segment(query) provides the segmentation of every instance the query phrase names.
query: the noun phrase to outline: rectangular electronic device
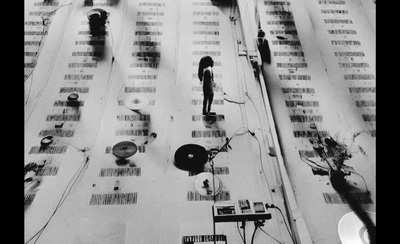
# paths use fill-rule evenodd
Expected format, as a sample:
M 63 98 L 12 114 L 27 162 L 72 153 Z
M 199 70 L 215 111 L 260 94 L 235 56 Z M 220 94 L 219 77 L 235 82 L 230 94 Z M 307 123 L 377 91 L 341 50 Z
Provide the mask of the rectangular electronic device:
M 263 202 L 259 201 L 250 201 L 246 199 L 238 200 L 238 203 L 232 202 L 224 202 L 216 203 L 213 207 L 213 217 L 215 222 L 229 222 L 250 221 L 271 219 L 271 215 L 265 208 Z

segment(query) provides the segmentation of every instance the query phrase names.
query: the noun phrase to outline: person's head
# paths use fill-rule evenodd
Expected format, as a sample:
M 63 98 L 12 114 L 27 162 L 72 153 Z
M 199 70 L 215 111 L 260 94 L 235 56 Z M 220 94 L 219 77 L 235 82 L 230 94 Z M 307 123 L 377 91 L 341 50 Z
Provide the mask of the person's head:
M 259 29 L 258 32 L 258 37 L 265 37 L 265 32 L 261 29 Z
M 202 57 L 199 63 L 198 74 L 199 79 L 202 80 L 203 72 L 203 70 L 207 67 L 213 67 L 214 63 L 213 59 L 209 56 L 205 56 L 203 57 Z

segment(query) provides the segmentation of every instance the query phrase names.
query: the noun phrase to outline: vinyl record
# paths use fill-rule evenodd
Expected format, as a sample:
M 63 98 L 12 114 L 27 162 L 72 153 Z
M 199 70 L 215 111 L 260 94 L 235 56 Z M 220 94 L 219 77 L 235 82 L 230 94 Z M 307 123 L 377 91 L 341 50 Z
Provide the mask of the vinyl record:
M 132 156 L 137 152 L 137 148 L 136 144 L 130 141 L 123 141 L 114 145 L 112 149 L 113 155 L 114 155 L 119 158 L 127 158 Z
M 139 95 L 133 94 L 132 94 L 125 99 L 125 106 L 130 109 L 133 110 L 140 110 L 142 109 L 149 104 L 149 100 L 145 97 Z
M 185 144 L 176 150 L 174 157 L 174 163 L 176 167 L 180 169 L 189 171 L 190 170 L 197 170 L 203 167 L 203 165 L 207 162 L 208 158 L 208 152 L 203 146 L 195 144 Z
M 222 185 L 218 177 L 214 175 L 214 181 L 213 178 L 213 174 L 209 172 L 202 172 L 195 177 L 194 182 L 193 184 L 195 189 L 200 195 L 207 196 L 214 195 L 218 194 L 222 187 Z M 215 193 L 214 191 L 215 188 Z
M 342 217 L 339 222 L 338 227 L 338 231 L 340 240 L 342 244 L 370 244 L 369 237 L 366 227 L 362 221 L 358 217 L 354 212 L 349 212 Z M 376 214 L 372 212 L 366 211 L 367 214 L 374 224 L 376 224 Z

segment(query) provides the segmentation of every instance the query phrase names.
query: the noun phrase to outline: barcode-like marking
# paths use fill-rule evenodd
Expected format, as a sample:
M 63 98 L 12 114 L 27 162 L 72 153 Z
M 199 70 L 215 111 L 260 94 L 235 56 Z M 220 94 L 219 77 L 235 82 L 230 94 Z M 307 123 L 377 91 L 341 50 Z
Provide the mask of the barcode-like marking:
M 160 57 L 161 53 L 160 55 L 160 52 L 133 52 L 132 55 L 132 57 Z
M 50 13 L 54 11 L 52 10 L 48 10 L 46 11 L 31 11 L 30 10 L 29 15 L 36 16 L 49 16 Z
M 265 11 L 266 15 L 292 15 L 292 13 L 287 11 Z
M 67 74 L 64 76 L 64 80 L 92 80 L 94 75 L 90 75 L 74 74 Z
M 39 46 L 40 45 L 40 41 L 24 41 L 24 45 L 29 46 Z
M 215 79 L 221 79 L 222 78 L 222 74 L 217 73 L 213 73 L 214 80 Z M 192 78 L 196 79 L 197 82 L 198 80 L 198 74 L 197 73 L 193 73 L 192 76 Z
M 222 99 L 214 99 L 212 102 L 213 105 L 224 105 L 224 100 Z M 201 105 L 203 104 L 203 100 L 201 99 L 192 99 L 192 100 L 191 104 L 194 105 Z
M 159 77 L 156 75 L 128 75 L 128 77 L 126 78 L 131 79 L 137 79 L 152 80 L 156 79 Z
M 137 202 L 137 193 L 135 192 L 133 193 L 120 193 L 100 194 L 92 194 L 89 204 L 90 206 L 97 205 L 119 205 L 136 204 Z
M 329 34 L 356 34 L 358 33 L 354 30 L 349 30 L 337 29 L 333 29 L 331 30 L 329 29 L 327 30 Z
M 57 166 L 52 166 L 50 167 L 45 167 L 37 171 L 36 175 L 39 176 L 55 176 L 57 174 L 59 167 Z
M 289 115 L 291 122 L 322 122 L 322 118 L 324 118 L 320 115 Z
M 155 93 L 156 91 L 156 87 L 125 87 L 125 92 L 128 93 Z
M 105 40 L 82 40 L 80 41 L 75 41 L 75 45 L 95 45 L 104 46 L 105 44 Z
M 117 130 L 115 133 L 116 136 L 121 136 L 125 135 L 134 136 L 148 136 L 148 130 L 146 129 L 140 129 L 136 130 Z
M 339 63 L 339 67 L 342 68 L 368 68 L 370 67 L 368 63 Z
M 331 43 L 333 45 L 361 45 L 360 41 L 348 40 L 332 40 Z
M 134 41 L 133 44 L 135 46 L 157 46 L 161 45 L 161 42 L 151 41 Z
M 307 68 L 307 63 L 277 63 L 277 67 L 280 68 Z
M 282 5 L 290 6 L 290 2 L 286 1 L 273 1 L 265 0 L 264 3 L 264 5 L 279 5 L 284 6 Z
M 204 196 L 196 192 L 188 191 L 187 196 L 187 201 L 213 201 L 213 197 L 212 195 L 208 196 Z M 230 199 L 230 195 L 229 191 L 220 191 L 219 193 L 215 195 L 215 200 L 218 201 L 229 201 Z
M 86 30 L 84 31 L 78 31 L 78 35 L 87 35 L 91 34 L 91 31 L 90 30 Z M 101 33 L 104 33 L 104 35 L 108 36 L 108 31 L 105 31 Z
M 340 5 L 344 5 L 345 3 L 345 1 L 339 0 L 338 1 L 332 0 L 319 0 L 319 2 L 318 0 L 319 4 L 327 4 Z
M 65 114 L 61 114 L 57 115 L 48 115 L 46 119 L 46 121 L 79 121 L 80 119 L 80 114 L 73 114 L 69 115 Z
M 300 41 L 294 40 L 272 40 L 272 44 L 275 45 L 301 45 Z
M 277 20 L 273 21 L 267 21 L 267 24 L 270 25 L 280 25 L 291 26 L 295 26 L 295 25 L 294 21 L 290 20 Z
M 287 107 L 299 107 L 297 106 L 304 107 L 319 107 L 319 101 L 306 101 L 294 100 L 290 101 L 286 100 L 285 102 Z
M 147 36 L 152 35 L 162 35 L 162 32 L 158 31 L 135 31 L 135 35 L 143 35 Z
M 23 23 L 27 26 L 42 26 L 43 24 L 43 22 L 41 21 L 26 21 Z
M 193 25 L 208 26 L 219 26 L 219 22 L 215 21 L 193 21 L 192 23 Z
M 147 2 L 139 2 L 139 6 L 144 6 L 159 7 L 165 7 L 165 3 L 148 2 Z
M 47 29 L 46 31 L 26 31 L 25 30 L 24 35 L 47 35 L 48 33 Z
M 190 236 L 183 236 L 182 239 L 182 243 L 180 244 L 192 244 L 195 242 L 213 242 L 214 240 L 214 235 L 194 235 Z M 220 234 L 216 235 L 215 236 L 215 241 L 227 241 L 226 235 Z
M 207 137 L 226 137 L 225 130 L 206 130 L 208 131 L 193 130 L 192 133 L 192 138 Z
M 137 11 L 137 16 L 164 16 L 164 12 L 147 12 L 139 11 L 138 13 Z
M 89 87 L 61 87 L 59 93 L 68 93 L 72 92 L 83 93 L 88 93 L 89 91 Z
M 37 52 L 24 52 L 24 56 L 31 57 L 38 55 L 37 54 Z
M 193 31 L 193 34 L 196 35 L 219 35 L 219 31 Z
M 31 193 L 29 194 L 25 194 L 24 197 L 24 205 L 30 205 L 33 201 L 35 197 L 35 193 Z
M 214 167 L 214 174 L 225 175 L 229 174 L 229 168 L 227 167 Z M 194 176 L 198 174 L 199 172 L 190 171 L 188 172 L 189 176 Z M 212 172 L 211 168 L 206 168 L 204 172 Z
M 376 121 L 376 115 L 370 114 L 362 114 L 362 116 L 363 120 L 368 122 L 375 121 Z
M 324 199 L 327 204 L 347 204 L 348 202 L 346 198 L 341 194 L 337 193 L 323 193 L 323 195 Z M 351 192 L 349 194 L 351 198 L 355 199 L 358 204 L 371 204 L 373 203 L 372 200 L 368 194 L 363 192 Z
M 193 41 L 193 45 L 220 45 L 220 41 L 208 41 L 204 40 L 206 41 Z
M 344 79 L 347 80 L 374 80 L 375 78 L 375 76 L 371 74 L 344 74 Z
M 43 137 L 47 136 L 62 137 L 73 137 L 75 132 L 74 130 L 65 130 L 57 129 L 55 130 L 42 130 L 39 132 L 39 136 Z
M 218 16 L 219 14 L 219 12 L 211 11 L 193 11 L 193 15 L 195 16 L 200 15 L 211 15 Z
M 344 10 L 328 9 L 323 9 L 322 8 L 321 13 L 330 14 L 348 14 L 348 10 Z
M 202 115 L 192 115 L 192 121 L 204 121 L 205 119 L 206 118 Z M 216 117 L 216 121 L 224 121 L 225 119 L 224 115 L 220 114 L 217 114 Z
M 273 35 L 296 35 L 298 34 L 297 31 L 298 30 L 270 30 L 270 33 Z
M 340 57 L 363 57 L 365 56 L 364 52 L 334 52 L 335 56 Z
M 84 62 L 86 63 L 70 63 L 68 64 L 68 68 L 97 68 L 97 63 L 90 63 Z
M 221 66 L 221 62 L 219 61 L 215 61 L 214 64 L 215 68 L 217 66 Z M 196 66 L 196 68 L 199 64 L 199 62 L 195 62 L 197 61 L 193 62 L 192 61 L 192 66 Z
M 346 19 L 324 19 L 324 22 L 328 24 L 351 24 L 353 23 L 352 20 Z
M 139 145 L 137 145 L 138 149 L 138 152 L 141 153 L 145 153 L 145 145 L 143 144 Z M 105 153 L 108 154 L 110 154 L 112 152 L 112 148 L 110 147 L 106 147 Z
M 141 174 L 141 168 L 133 167 L 131 168 L 103 168 L 100 170 L 99 177 L 114 177 L 133 176 L 140 176 Z
M 125 105 L 125 101 L 123 100 L 118 100 L 118 105 L 120 106 L 124 106 Z M 153 106 L 155 105 L 155 100 L 153 99 L 151 100 L 150 100 L 148 105 Z
M 375 93 L 376 91 L 376 87 L 349 87 L 350 94 L 351 93 Z
M 150 62 L 148 63 L 131 63 L 129 64 L 129 68 L 158 68 L 159 64 L 159 62 L 154 62 L 156 63 Z
M 279 76 L 280 80 L 311 80 L 311 76 L 309 75 L 282 75 L 280 74 Z
M 122 121 L 150 121 L 150 114 L 146 115 L 147 114 L 136 114 L 132 115 L 117 115 L 117 120 Z
M 54 106 L 72 106 L 72 103 L 68 101 L 62 100 L 56 100 L 53 105 Z M 74 102 L 73 105 L 74 106 L 84 106 L 84 101 L 76 101 L 78 102 Z
M 193 51 L 193 55 L 201 55 L 205 56 L 203 55 L 217 56 L 221 56 L 221 52 L 219 51 Z
M 201 86 L 193 86 L 192 89 L 192 91 L 203 91 L 203 87 Z M 218 85 L 215 89 L 214 87 L 214 91 L 217 92 L 223 92 L 223 88 L 219 86 Z
M 308 131 L 310 130 L 305 131 L 304 130 L 300 131 L 293 131 L 293 134 L 295 138 L 305 138 L 316 137 L 318 134 L 318 133 L 314 131 Z M 319 134 L 322 138 L 323 137 L 329 136 L 329 135 L 328 131 L 319 131 Z
M 286 93 L 305 93 L 310 94 L 315 93 L 315 89 L 313 88 L 299 88 L 295 87 L 297 88 L 289 87 L 285 87 L 280 89 L 283 91 L 281 92 Z
M 72 52 L 72 56 L 92 56 L 97 57 L 101 56 L 101 52 L 84 51 L 83 51 L 78 51 L 80 52 Z
M 136 24 L 136 26 L 163 26 L 163 22 L 158 22 L 142 21 L 137 21 Z
M 28 154 L 61 154 L 66 152 L 67 148 L 67 146 L 49 146 L 45 148 L 42 148 L 38 146 L 34 146 L 33 148 L 32 146 Z
M 193 2 L 193 6 L 210 6 L 213 4 L 210 2 Z
M 364 100 L 356 100 L 358 101 L 354 101 L 356 102 L 356 106 L 359 107 L 374 107 L 376 106 L 376 102 L 371 100 L 368 101 Z

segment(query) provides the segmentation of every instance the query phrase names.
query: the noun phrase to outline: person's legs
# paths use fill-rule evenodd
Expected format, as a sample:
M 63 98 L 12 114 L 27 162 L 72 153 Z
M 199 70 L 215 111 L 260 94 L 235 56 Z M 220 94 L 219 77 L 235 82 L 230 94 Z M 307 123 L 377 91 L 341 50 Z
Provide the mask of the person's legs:
M 209 94 L 208 97 L 208 108 L 207 113 L 210 113 L 211 107 L 211 105 L 213 101 L 213 95 L 215 94 Z
M 206 113 L 206 108 L 208 99 L 208 95 L 209 94 L 205 93 L 203 95 L 203 103 L 202 114 L 205 115 Z

